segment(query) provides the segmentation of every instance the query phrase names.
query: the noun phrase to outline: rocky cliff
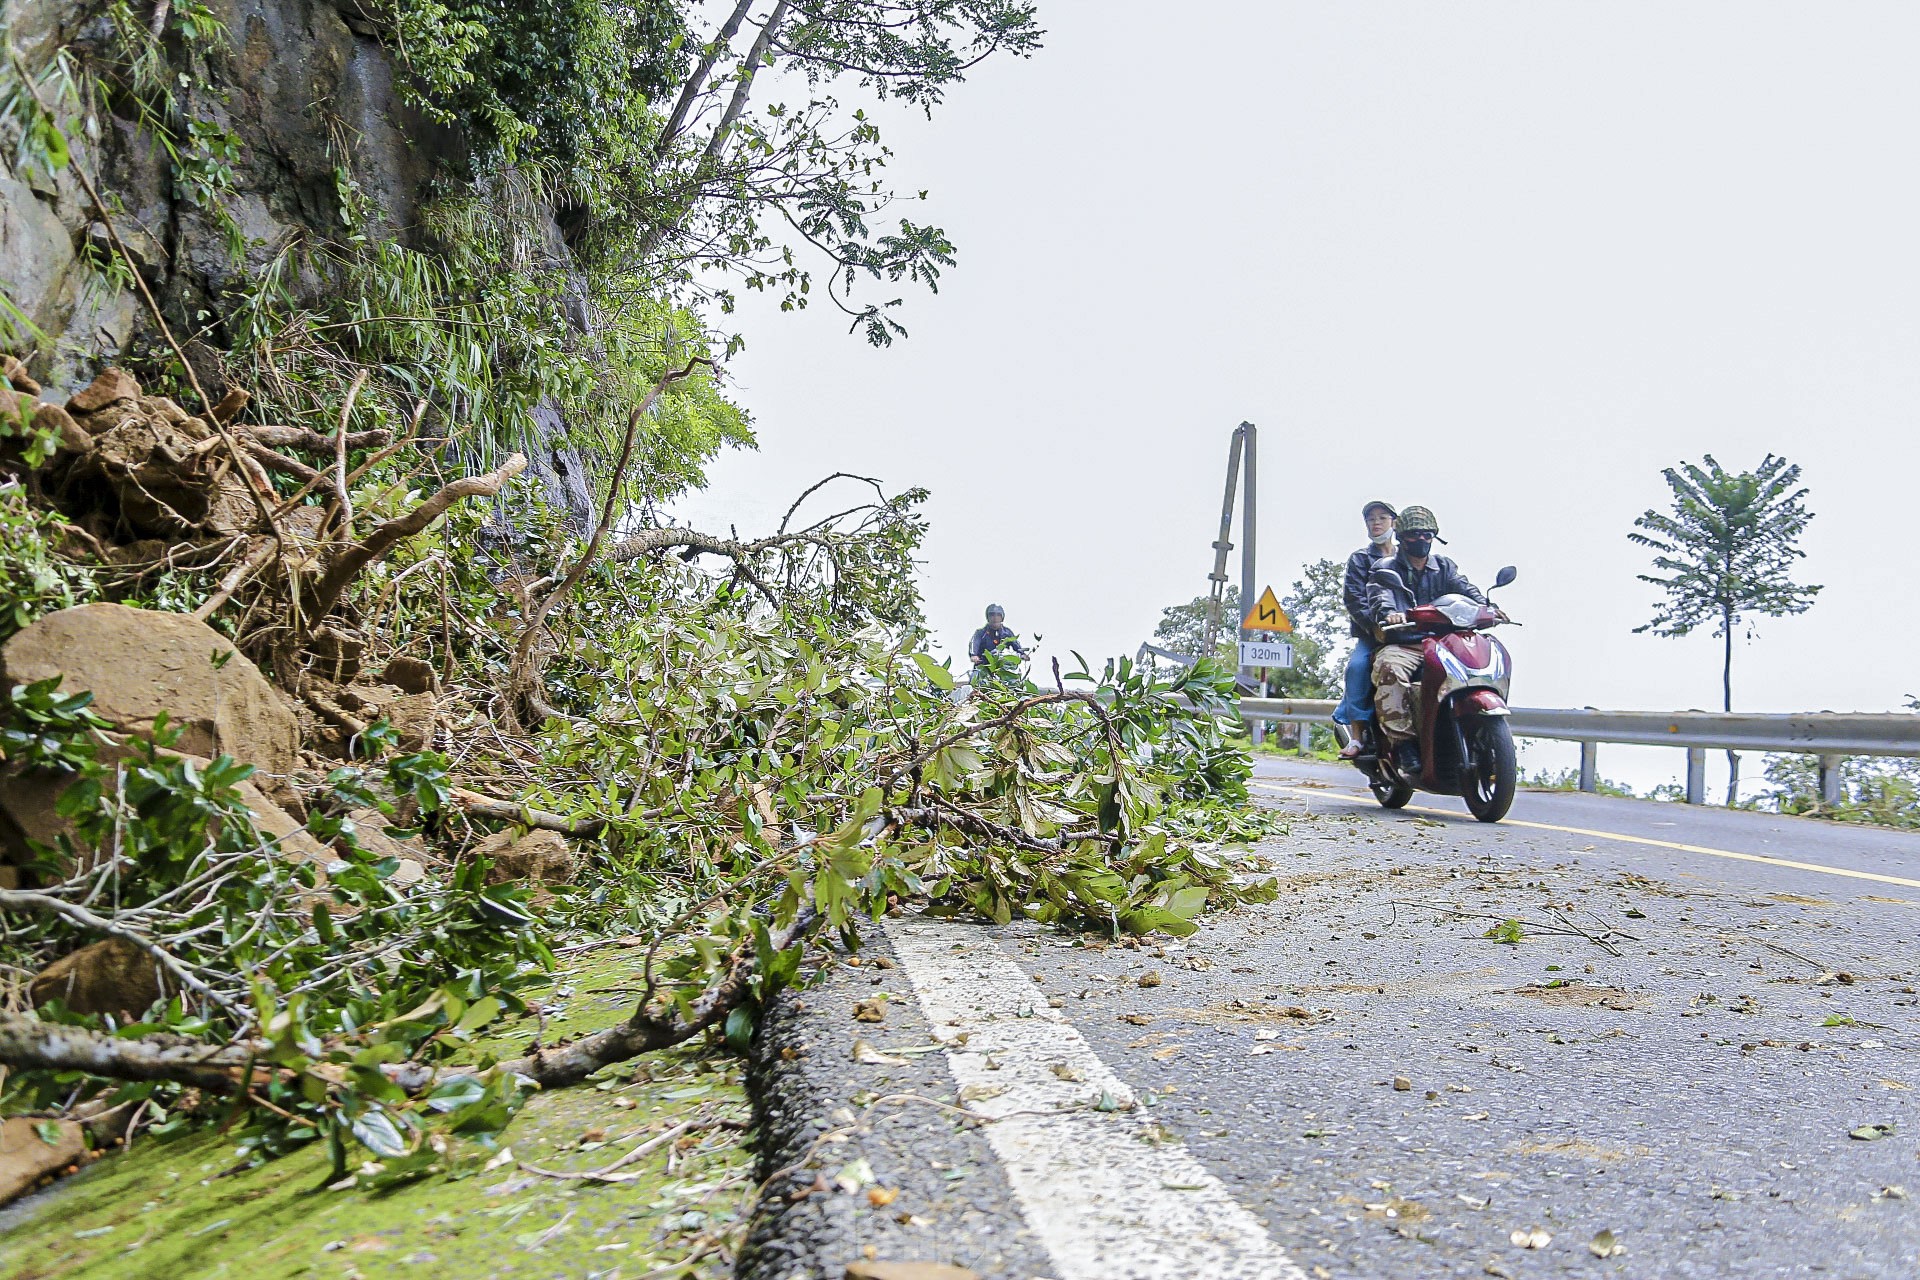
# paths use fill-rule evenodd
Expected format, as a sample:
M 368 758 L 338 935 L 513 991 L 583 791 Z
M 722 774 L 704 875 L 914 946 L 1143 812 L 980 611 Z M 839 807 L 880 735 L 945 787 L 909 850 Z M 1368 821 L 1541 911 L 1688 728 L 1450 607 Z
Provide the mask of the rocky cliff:
M 338 285 L 339 264 L 325 249 L 346 242 L 432 248 L 420 218 L 425 201 L 451 186 L 465 149 L 459 131 L 428 119 L 410 100 L 372 4 L 351 0 L 216 0 L 175 6 L 172 0 L 0 0 L 0 44 L 6 35 L 44 103 L 64 121 L 73 161 L 58 169 L 19 163 L 12 145 L 0 145 L 0 291 L 35 328 L 6 342 L 52 394 L 83 388 L 100 366 L 162 355 L 160 336 L 138 288 L 143 282 L 183 342 L 202 383 L 217 398 L 227 387 L 221 353 L 240 338 L 229 329 L 239 299 L 268 280 L 285 306 L 312 307 Z M 563 416 L 549 404 L 527 416 L 522 440 L 551 501 L 583 518 L 593 505 L 583 457 L 562 444 Z M 541 251 L 564 274 L 567 254 L 549 210 L 530 209 Z M 131 279 L 84 184 L 93 180 L 141 281 Z

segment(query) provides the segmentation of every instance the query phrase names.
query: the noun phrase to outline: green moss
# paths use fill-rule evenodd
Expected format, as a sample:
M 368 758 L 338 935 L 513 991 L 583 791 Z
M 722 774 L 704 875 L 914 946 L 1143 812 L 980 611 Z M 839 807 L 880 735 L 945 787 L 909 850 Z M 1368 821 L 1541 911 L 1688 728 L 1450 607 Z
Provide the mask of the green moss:
M 628 1167 L 642 1176 L 618 1186 L 550 1180 L 507 1165 L 460 1180 L 429 1178 L 384 1194 L 325 1190 L 328 1161 L 320 1143 L 254 1168 L 244 1168 L 232 1135 L 205 1129 L 168 1139 L 136 1140 L 133 1151 L 102 1161 L 44 1197 L 32 1217 L 0 1238 L 0 1276 L 7 1280 L 146 1280 L 151 1277 L 335 1278 L 446 1275 L 541 1278 L 613 1272 L 641 1276 L 686 1259 L 686 1277 L 726 1276 L 752 1197 L 751 1160 L 736 1129 L 708 1129 L 668 1167 L 664 1148 Z M 604 1167 L 658 1131 L 700 1114 L 743 1120 L 747 1111 L 738 1061 L 695 1047 L 621 1065 L 585 1085 L 534 1097 L 505 1134 L 513 1157 L 558 1172 Z M 599 990 L 624 978 L 632 953 L 601 951 L 557 978 L 547 1036 L 603 1027 L 622 1015 L 632 1000 L 625 990 Z M 531 1020 L 515 1038 L 531 1037 Z

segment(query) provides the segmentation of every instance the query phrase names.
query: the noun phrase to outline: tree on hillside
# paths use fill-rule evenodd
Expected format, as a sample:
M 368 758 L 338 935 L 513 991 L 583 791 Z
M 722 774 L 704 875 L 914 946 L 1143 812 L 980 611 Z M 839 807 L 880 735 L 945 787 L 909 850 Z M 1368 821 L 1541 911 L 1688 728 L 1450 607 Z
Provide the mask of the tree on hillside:
M 1822 586 L 1793 583 L 1790 576 L 1795 561 L 1805 556 L 1798 543 L 1813 517 L 1803 501 L 1809 491 L 1799 485 L 1800 468 L 1769 452 L 1755 472 L 1728 472 L 1709 454 L 1699 464 L 1685 463 L 1662 473 L 1673 494 L 1670 511 L 1648 510 L 1636 520 L 1631 540 L 1654 551 L 1656 573 L 1638 576 L 1666 592 L 1650 621 L 1634 630 L 1662 636 L 1684 636 L 1705 625 L 1723 642 L 1723 709 L 1732 711 L 1731 667 L 1736 630 L 1752 639 L 1757 618 L 1800 614 L 1810 608 Z M 1729 750 L 1728 805 L 1738 801 L 1738 754 Z
M 1295 645 L 1295 667 L 1275 670 L 1270 673 L 1275 694 L 1283 697 L 1336 697 L 1338 674 L 1332 665 L 1337 659 L 1345 618 L 1341 595 L 1342 566 L 1325 559 L 1305 566 L 1282 603 L 1296 629 L 1287 638 Z M 1210 598 L 1203 595 L 1183 604 L 1166 607 L 1154 634 L 1155 642 L 1169 651 L 1197 657 L 1203 652 Z M 1236 663 L 1237 622 L 1242 615 L 1238 586 L 1228 585 L 1222 603 L 1223 632 L 1215 654 L 1228 665 Z
M 1192 657 L 1202 656 L 1205 652 L 1205 639 L 1211 601 L 1209 596 L 1200 594 L 1187 603 L 1166 607 L 1154 633 L 1155 643 L 1169 651 Z M 1225 590 L 1220 611 L 1224 624 L 1215 647 L 1216 655 L 1231 666 L 1235 661 L 1234 641 L 1236 637 L 1230 619 L 1236 621 L 1240 617 L 1239 591 L 1236 585 L 1228 585 Z

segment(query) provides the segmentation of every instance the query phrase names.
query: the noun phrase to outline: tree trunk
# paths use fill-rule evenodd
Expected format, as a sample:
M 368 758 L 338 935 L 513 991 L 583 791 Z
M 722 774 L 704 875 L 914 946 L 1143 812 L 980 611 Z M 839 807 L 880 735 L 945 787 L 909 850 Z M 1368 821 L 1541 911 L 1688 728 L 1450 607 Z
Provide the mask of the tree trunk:
M 1732 627 L 1734 619 L 1730 616 L 1723 616 L 1724 649 L 1723 668 L 1723 710 L 1731 713 L 1731 664 L 1733 653 Z M 1736 806 L 1739 782 L 1739 757 L 1737 752 L 1728 749 L 1729 777 L 1726 804 L 1729 808 Z

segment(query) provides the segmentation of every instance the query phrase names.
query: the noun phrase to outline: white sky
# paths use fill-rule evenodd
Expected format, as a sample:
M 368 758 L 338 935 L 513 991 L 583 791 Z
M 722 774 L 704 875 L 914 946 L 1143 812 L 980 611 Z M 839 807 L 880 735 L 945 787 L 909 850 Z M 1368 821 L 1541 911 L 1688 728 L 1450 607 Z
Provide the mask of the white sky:
M 1920 683 L 1902 640 L 1920 619 L 1902 564 L 1920 468 L 1920 75 L 1920 6 L 1887 3 L 1217 3 L 1174 7 L 1142 0 L 1042 0 L 1048 46 L 1030 62 L 990 62 L 929 123 L 886 117 L 900 187 L 932 189 L 931 209 L 908 212 L 946 227 L 962 251 L 939 296 L 908 295 L 909 339 L 876 353 L 824 307 L 796 317 L 749 309 L 738 319 L 751 345 L 731 366 L 762 447 L 717 461 L 710 488 L 676 508 L 692 524 L 765 528 L 810 479 L 843 468 L 933 490 L 924 590 L 938 641 L 959 655 L 989 598 L 1046 651 L 1133 652 L 1167 606 L 1205 591 L 1230 429 L 1250 419 L 1261 432 L 1260 577 L 1283 592 L 1303 562 L 1360 545 L 1359 504 L 1373 496 L 1434 507 L 1453 556 L 1482 585 L 1510 561 L 1521 577 L 1501 598 L 1526 627 L 1508 631 L 1518 705 L 1668 708 L 1718 705 L 1718 643 L 1631 635 L 1647 617 L 1646 554 L 1626 541 L 1634 516 L 1665 499 L 1660 468 L 1707 452 L 1744 469 L 1773 449 L 1802 464 L 1815 512 L 1803 577 L 1827 586 L 1810 615 L 1765 623 L 1735 657 L 1736 708 L 1894 710 Z M 1679 752 L 1602 747 L 1602 772 L 1646 786 L 1680 772 Z M 1541 748 L 1528 763 L 1561 765 L 1573 749 Z

